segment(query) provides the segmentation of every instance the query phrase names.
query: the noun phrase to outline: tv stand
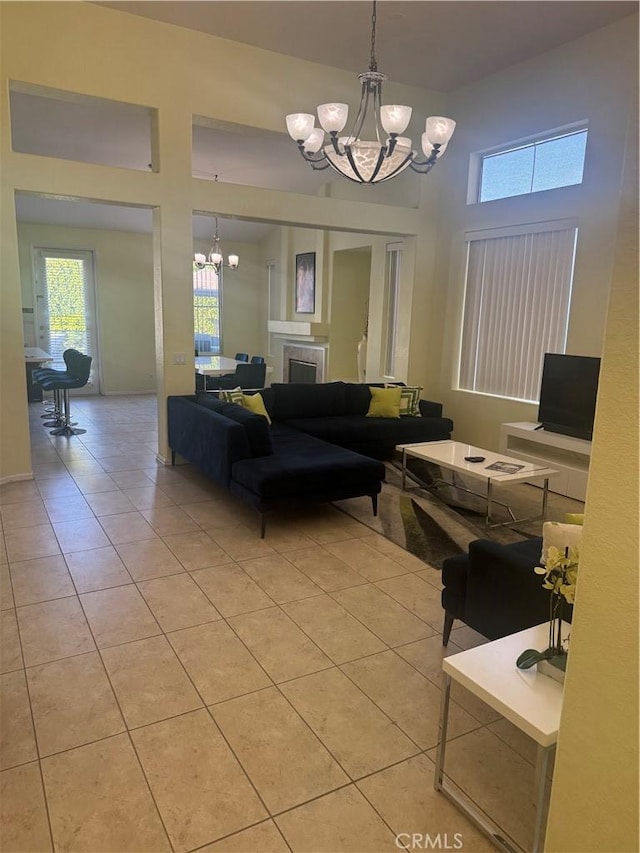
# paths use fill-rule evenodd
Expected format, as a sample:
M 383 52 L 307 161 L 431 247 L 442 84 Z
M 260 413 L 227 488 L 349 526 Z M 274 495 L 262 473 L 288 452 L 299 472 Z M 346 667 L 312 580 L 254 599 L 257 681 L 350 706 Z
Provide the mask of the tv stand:
M 500 439 L 499 448 L 501 453 L 556 469 L 559 473 L 549 480 L 549 491 L 585 502 L 592 442 L 540 429 L 536 423 L 520 422 L 502 424 L 500 428 Z

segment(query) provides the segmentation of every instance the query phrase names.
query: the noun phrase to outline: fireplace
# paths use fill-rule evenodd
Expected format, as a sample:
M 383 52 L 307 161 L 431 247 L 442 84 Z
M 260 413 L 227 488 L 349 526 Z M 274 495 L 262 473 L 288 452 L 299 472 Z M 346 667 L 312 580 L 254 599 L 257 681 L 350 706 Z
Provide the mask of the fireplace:
M 290 383 L 318 383 L 324 381 L 325 367 L 325 357 L 326 349 L 322 347 L 305 346 L 285 344 L 283 348 L 283 381 Z
M 316 383 L 317 365 L 314 363 L 308 362 L 295 359 L 289 359 L 289 383 Z

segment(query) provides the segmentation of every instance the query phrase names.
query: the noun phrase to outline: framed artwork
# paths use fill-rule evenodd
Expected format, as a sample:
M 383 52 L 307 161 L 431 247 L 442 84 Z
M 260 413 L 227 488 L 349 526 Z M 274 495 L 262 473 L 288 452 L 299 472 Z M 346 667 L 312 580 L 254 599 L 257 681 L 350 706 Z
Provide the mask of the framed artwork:
M 296 313 L 312 314 L 315 313 L 315 252 L 310 252 L 296 255 L 296 270 L 295 309 Z

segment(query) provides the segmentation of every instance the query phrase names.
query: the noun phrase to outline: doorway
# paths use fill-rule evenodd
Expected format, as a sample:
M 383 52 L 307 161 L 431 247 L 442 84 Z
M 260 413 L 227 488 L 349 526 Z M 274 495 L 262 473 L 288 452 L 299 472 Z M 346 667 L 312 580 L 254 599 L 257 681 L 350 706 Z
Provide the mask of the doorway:
M 94 259 L 92 251 L 78 251 L 37 248 L 34 252 L 36 321 L 37 345 L 51 355 L 53 360 L 48 366 L 58 370 L 65 370 L 63 354 L 66 349 L 72 348 L 92 357 L 91 373 L 87 384 L 82 390 L 82 394 L 99 394 L 99 356 L 97 334 Z

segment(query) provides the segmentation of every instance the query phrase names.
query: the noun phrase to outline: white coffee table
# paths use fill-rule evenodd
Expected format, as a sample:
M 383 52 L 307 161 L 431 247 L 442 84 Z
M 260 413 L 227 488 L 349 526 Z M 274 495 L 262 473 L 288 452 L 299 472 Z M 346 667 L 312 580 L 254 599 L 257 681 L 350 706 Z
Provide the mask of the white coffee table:
M 548 644 L 548 622 L 538 626 L 445 658 L 442 663 L 443 675 L 439 736 L 434 783 L 434 787 L 459 807 L 502 851 L 522 850 L 515 841 L 505 839 L 505 833 L 490 818 L 480 811 L 454 782 L 447 777 L 445 769 L 446 742 L 451 682 L 456 681 L 503 716 L 537 743 L 537 756 L 534 787 L 536 807 L 536 815 L 532 853 L 537 853 L 542 847 L 547 806 L 547 779 L 550 757 L 556 745 L 562 704 L 563 687 L 551 677 L 538 673 L 535 666 L 528 670 L 518 670 L 515 663 L 518 657 L 526 648 L 545 649 Z
M 407 459 L 413 457 L 436 464 L 442 469 L 460 473 L 484 482 L 486 486 L 485 494 L 473 491 L 452 481 L 436 480 L 431 486 L 448 485 L 475 495 L 486 500 L 486 511 L 485 522 L 487 526 L 495 527 L 516 522 L 534 521 L 545 518 L 548 495 L 548 482 L 550 477 L 558 472 L 554 469 L 452 440 L 397 445 L 396 449 L 402 452 L 402 489 L 406 489 Z M 500 485 L 535 481 L 543 480 L 541 514 L 534 517 L 517 519 L 508 505 L 495 499 L 493 492 L 493 484 Z M 512 519 L 508 522 L 492 523 L 493 502 L 506 507 Z M 483 461 L 474 463 L 465 460 L 465 457 L 483 457 Z M 495 466 L 502 462 L 502 470 L 496 470 Z

